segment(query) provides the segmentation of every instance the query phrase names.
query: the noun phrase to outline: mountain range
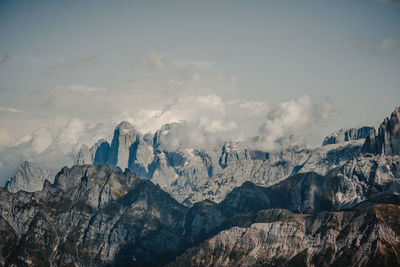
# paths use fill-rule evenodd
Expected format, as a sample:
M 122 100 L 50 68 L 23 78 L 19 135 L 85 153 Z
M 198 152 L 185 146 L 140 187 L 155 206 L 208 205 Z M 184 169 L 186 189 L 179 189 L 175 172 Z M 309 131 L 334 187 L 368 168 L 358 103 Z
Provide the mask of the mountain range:
M 149 179 L 174 197 L 177 201 L 189 206 L 196 202 L 208 199 L 217 202 L 222 201 L 228 193 L 245 182 L 250 181 L 261 186 L 269 186 L 297 173 L 313 171 L 323 175 L 333 168 L 340 166 L 360 152 L 365 139 L 360 139 L 361 135 L 348 135 L 347 139 L 336 139 L 336 143 L 328 144 L 313 149 L 309 149 L 304 146 L 293 146 L 281 151 L 269 152 L 253 149 L 258 145 L 255 137 L 250 141 L 216 143 L 204 148 L 195 149 L 185 144 L 179 145 L 172 151 L 168 146 L 168 142 L 179 127 L 178 123 L 165 125 L 153 135 L 148 134 L 144 135 L 137 131 L 135 127 L 125 120 L 116 127 L 111 144 L 102 138 L 90 147 L 83 145 L 76 157 L 74 164 L 79 165 L 89 164 L 98 165 L 106 164 L 113 168 L 117 166 L 123 170 L 127 168 L 143 179 Z M 32 192 L 42 188 L 34 184 L 40 180 L 36 177 L 32 178 L 31 171 L 23 164 L 20 168 L 18 173 L 6 186 L 12 192 L 21 189 Z M 16 182 L 25 172 L 29 173 L 24 181 Z M 52 182 L 51 178 L 45 175 L 35 175 L 42 178 L 41 183 L 46 179 Z M 352 132 L 354 129 L 342 130 L 337 133 Z M 32 179 L 32 189 L 28 186 Z M 368 126 L 359 129 L 369 129 Z M 202 135 L 208 135 L 205 131 Z M 330 136 L 339 135 L 335 133 Z
M 389 118 L 384 119 L 377 132 L 373 127 L 341 130 L 326 137 L 321 147 L 311 149 L 296 146 L 273 152 L 258 150 L 257 138 L 244 142 L 226 142 L 195 149 L 181 143 L 172 150 L 168 143 L 178 124 L 166 124 L 154 134 L 142 134 L 126 121 L 116 127 L 112 141 L 100 140 L 90 148 L 83 144 L 73 167 L 65 167 L 55 175 L 25 162 L 4 189 L 0 188 L 0 230 L 2 238 L 0 245 L 0 264 L 7 266 L 124 266 L 295 266 L 394 266 L 400 264 L 400 108 L 396 108 Z

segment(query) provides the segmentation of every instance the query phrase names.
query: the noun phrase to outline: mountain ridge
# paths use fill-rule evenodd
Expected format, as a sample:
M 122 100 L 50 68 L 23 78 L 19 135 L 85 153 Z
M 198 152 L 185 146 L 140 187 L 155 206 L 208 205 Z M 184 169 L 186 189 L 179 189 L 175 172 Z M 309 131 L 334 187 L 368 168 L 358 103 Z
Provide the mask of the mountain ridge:
M 0 264 L 7 266 L 55 266 L 66 265 L 91 266 L 164 266 L 202 266 L 297 265 L 311 266 L 318 265 L 387 266 L 400 264 L 400 162 L 400 155 L 395 154 L 399 146 L 396 129 L 400 123 L 392 114 L 391 120 L 385 119 L 381 125 L 377 140 L 382 140 L 382 151 L 362 151 L 360 140 L 342 144 L 332 144 L 310 152 L 304 148 L 273 153 L 255 155 L 266 159 L 250 159 L 255 156 L 234 144 L 227 144 L 222 151 L 222 158 L 210 153 L 214 158 L 192 149 L 181 150 L 180 153 L 157 150 L 160 162 L 183 172 L 197 170 L 188 160 L 208 166 L 216 160 L 223 171 L 232 175 L 226 184 L 233 185 L 241 183 L 232 190 L 228 190 L 221 201 L 212 201 L 213 196 L 185 206 L 159 185 L 148 179 L 140 178 L 128 168 L 122 169 L 117 166 L 85 164 L 62 168 L 55 177 L 53 184 L 46 179 L 42 190 L 34 192 L 19 191 L 14 194 L 0 187 L 0 231 L 3 237 L 0 241 Z M 235 181 L 236 176 L 247 172 L 243 169 L 249 161 L 263 166 L 260 170 L 279 170 L 290 175 L 279 177 L 270 185 L 254 183 L 245 179 Z M 125 132 L 121 138 L 131 146 L 144 138 L 123 125 Z M 230 176 L 211 179 L 219 168 L 213 165 L 212 171 L 204 167 L 202 177 L 219 182 Z M 316 166 L 325 170 L 325 175 L 307 170 Z M 293 158 L 303 164 L 300 168 L 294 164 Z M 167 168 L 149 169 L 155 171 L 169 170 Z M 147 135 L 146 145 L 151 146 Z M 119 134 L 114 144 L 120 141 Z M 204 189 L 199 186 L 198 193 Z M 364 147 L 369 145 L 365 140 Z

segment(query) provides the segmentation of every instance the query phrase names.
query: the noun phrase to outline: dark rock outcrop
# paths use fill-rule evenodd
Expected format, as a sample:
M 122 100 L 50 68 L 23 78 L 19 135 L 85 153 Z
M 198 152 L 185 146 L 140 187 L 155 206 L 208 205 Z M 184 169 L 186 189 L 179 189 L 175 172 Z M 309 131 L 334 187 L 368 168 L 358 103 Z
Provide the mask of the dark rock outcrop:
M 400 107 L 397 107 L 393 112 L 390 117 L 385 119 L 381 124 L 379 128 L 377 134 L 375 128 L 371 129 L 362 149 L 362 153 L 382 154 L 387 155 L 400 155 Z
M 42 191 L 31 193 L 22 191 L 12 193 L 0 188 L 0 264 L 5 265 L 27 266 L 34 265 L 56 266 L 72 264 L 80 266 L 126 265 L 135 266 L 157 266 L 165 264 L 196 266 L 210 263 L 221 265 L 303 264 L 310 266 L 314 264 L 363 265 L 359 262 L 386 266 L 399 263 L 400 239 L 399 221 L 400 211 L 398 206 L 385 205 L 375 206 L 383 203 L 399 204 L 400 181 L 400 156 L 361 155 L 325 176 L 314 173 L 299 173 L 273 186 L 263 187 L 247 182 L 234 190 L 220 203 L 204 201 L 195 204 L 190 209 L 179 203 L 168 194 L 148 180 L 138 178 L 127 169 L 123 172 L 119 167 L 112 169 L 106 165 L 77 165 L 71 168 L 64 167 L 56 176 L 53 184 L 46 182 Z M 194 246 L 175 261 L 175 257 Z M 238 241 L 232 246 L 234 240 Z
M 14 194 L 0 188 L 0 231 L 1 235 L 0 246 L 0 265 L 31 266 L 62 266 L 70 264 L 81 266 L 99 266 L 107 264 L 126 265 L 156 265 L 172 260 L 175 255 L 184 248 L 183 221 L 187 208 L 177 202 L 169 195 L 147 180 L 138 179 L 129 171 L 122 172 L 119 168 L 112 169 L 107 166 L 82 165 L 62 169 L 55 179 L 54 185 L 47 182 L 42 191 L 33 193 L 21 191 Z
M 275 210 L 261 211 L 253 215 L 236 217 L 236 226 L 230 228 L 219 233 L 198 246 L 188 250 L 167 266 L 306 266 L 400 266 L 400 243 L 399 239 L 400 229 L 400 206 L 387 205 L 376 205 L 359 211 L 323 212 L 313 215 L 304 215 L 294 214 L 285 210 Z

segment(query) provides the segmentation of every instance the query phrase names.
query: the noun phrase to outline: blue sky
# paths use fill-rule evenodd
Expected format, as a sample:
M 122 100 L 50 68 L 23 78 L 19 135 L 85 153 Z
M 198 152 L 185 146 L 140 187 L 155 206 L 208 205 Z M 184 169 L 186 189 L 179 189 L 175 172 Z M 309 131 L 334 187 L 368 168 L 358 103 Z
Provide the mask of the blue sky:
M 251 136 L 259 133 L 259 127 L 280 109 L 287 106 L 287 125 L 295 116 L 289 112 L 303 112 L 306 117 L 299 125 L 291 126 L 272 123 L 286 134 L 304 134 L 306 143 L 312 146 L 320 143 L 324 136 L 339 128 L 367 125 L 376 125 L 400 103 L 400 4 L 398 0 L 320 1 L 168 1 L 2 1 L 0 7 L 0 145 L 7 148 L 20 146 L 28 141 L 36 142 L 35 153 L 41 153 L 56 142 L 68 148 L 65 153 L 71 156 L 80 145 L 108 132 L 119 120 L 128 119 L 143 131 L 151 131 L 170 121 L 187 121 L 203 125 L 206 129 L 231 137 Z M 21 160 L 21 149 L 15 149 L 16 156 L 11 161 Z M 3 165 L 11 160 L 2 158 Z M 100 129 L 92 139 L 94 129 Z

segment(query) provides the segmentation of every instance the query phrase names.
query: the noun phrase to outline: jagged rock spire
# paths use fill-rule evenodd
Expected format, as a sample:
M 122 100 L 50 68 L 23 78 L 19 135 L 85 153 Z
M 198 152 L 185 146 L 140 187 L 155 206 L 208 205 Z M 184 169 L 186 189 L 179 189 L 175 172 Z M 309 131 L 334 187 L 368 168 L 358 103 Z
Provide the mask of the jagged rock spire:
M 373 127 L 366 139 L 366 140 L 362 149 L 362 153 L 382 154 L 387 155 L 400 155 L 400 107 L 397 107 L 391 114 L 390 118 L 386 118 L 381 124 L 378 130 L 378 135 Z

